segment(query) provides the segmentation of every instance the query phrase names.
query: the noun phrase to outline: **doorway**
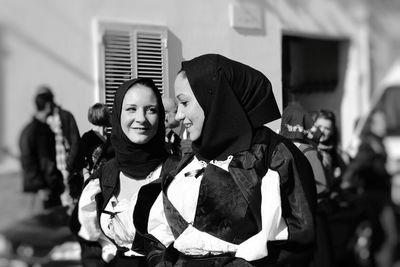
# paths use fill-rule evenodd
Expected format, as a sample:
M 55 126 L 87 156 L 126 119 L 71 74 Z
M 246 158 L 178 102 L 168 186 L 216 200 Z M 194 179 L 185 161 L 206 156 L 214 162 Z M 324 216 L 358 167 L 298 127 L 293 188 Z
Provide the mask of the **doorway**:
M 340 131 L 341 119 L 341 105 L 344 89 L 344 78 L 346 69 L 349 41 L 342 39 L 330 39 L 294 36 L 295 35 L 283 35 L 282 40 L 282 89 L 283 109 L 291 101 L 298 101 L 308 112 L 316 112 L 321 109 L 326 109 L 334 112 L 336 116 L 338 130 Z

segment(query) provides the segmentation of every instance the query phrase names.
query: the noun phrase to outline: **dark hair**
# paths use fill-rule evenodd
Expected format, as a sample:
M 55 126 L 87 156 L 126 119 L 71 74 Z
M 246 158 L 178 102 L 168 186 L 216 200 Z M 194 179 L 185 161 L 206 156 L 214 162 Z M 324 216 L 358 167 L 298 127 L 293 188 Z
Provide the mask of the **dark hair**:
M 48 98 L 51 99 L 52 104 L 54 101 L 54 95 L 51 89 L 48 85 L 40 85 L 37 90 L 37 94 L 40 95 L 38 94 L 43 94 L 47 95 Z
M 89 108 L 88 113 L 88 119 L 91 124 L 98 126 L 104 126 L 106 127 L 111 126 L 110 119 L 110 112 L 108 108 L 105 104 L 101 103 L 97 103 L 95 104 Z
M 53 104 L 53 99 L 52 95 L 51 95 L 47 93 L 42 93 L 37 95 L 36 94 L 35 100 L 35 104 L 38 111 L 40 111 L 44 110 L 47 103 Z
M 316 119 L 321 118 L 322 118 L 332 121 L 332 124 L 335 125 L 336 125 L 336 117 L 335 115 L 332 111 L 321 109 L 316 116 Z

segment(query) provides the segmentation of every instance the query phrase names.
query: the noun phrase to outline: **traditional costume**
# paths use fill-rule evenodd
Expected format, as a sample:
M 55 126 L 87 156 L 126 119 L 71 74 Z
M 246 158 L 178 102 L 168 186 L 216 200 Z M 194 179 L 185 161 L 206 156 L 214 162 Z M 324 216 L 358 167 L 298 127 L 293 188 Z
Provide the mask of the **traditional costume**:
M 163 177 L 162 191 L 150 211 L 148 227 L 148 258 L 150 266 L 224 266 L 302 266 L 307 264 L 312 254 L 314 238 L 314 214 L 316 202 L 315 182 L 310 165 L 302 153 L 287 139 L 275 133 L 263 125 L 279 118 L 280 114 L 268 79 L 257 70 L 219 55 L 207 54 L 182 63 L 182 69 L 185 73 L 195 96 L 204 112 L 205 118 L 201 136 L 192 143 L 193 153 L 182 160 L 176 171 Z
M 126 82 L 117 90 L 112 113 L 112 126 L 111 141 L 115 151 L 115 158 L 108 162 L 97 170 L 86 183 L 79 201 L 76 217 L 78 221 L 72 226 L 78 237 L 93 247 L 101 247 L 101 259 L 93 257 L 94 265 L 99 266 L 147 266 L 146 259 L 144 255 L 143 240 L 141 235 L 146 233 L 147 220 L 150 208 L 160 191 L 160 174 L 164 171 L 171 171 L 176 161 L 169 157 L 164 148 L 165 129 L 164 124 L 164 111 L 159 91 L 151 79 L 139 78 Z M 144 144 L 136 144 L 129 140 L 122 130 L 120 121 L 123 100 L 126 93 L 134 84 L 143 84 L 152 89 L 157 98 L 159 118 L 159 122 L 157 132 L 153 138 Z M 121 198 L 118 194 L 121 187 L 135 188 L 134 192 L 130 198 Z M 85 259 L 90 260 L 90 256 L 86 255 Z

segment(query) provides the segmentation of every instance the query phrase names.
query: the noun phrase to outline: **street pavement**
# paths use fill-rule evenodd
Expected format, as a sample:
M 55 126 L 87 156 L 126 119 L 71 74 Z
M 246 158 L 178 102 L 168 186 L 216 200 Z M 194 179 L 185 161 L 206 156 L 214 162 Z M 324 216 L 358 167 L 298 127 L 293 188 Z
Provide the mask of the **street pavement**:
M 21 173 L 17 171 L 12 172 L 0 174 L 0 230 L 12 224 L 16 221 L 29 216 L 33 213 L 33 206 L 34 204 L 32 195 L 22 193 L 22 180 Z

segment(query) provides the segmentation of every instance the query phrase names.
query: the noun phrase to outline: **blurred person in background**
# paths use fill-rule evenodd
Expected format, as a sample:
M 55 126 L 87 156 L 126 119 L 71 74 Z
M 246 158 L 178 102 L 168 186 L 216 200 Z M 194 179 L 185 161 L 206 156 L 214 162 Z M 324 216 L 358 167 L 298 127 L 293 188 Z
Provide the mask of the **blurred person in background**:
M 289 139 L 294 143 L 307 158 L 311 165 L 316 184 L 318 201 L 316 217 L 316 242 L 314 258 L 311 266 L 317 267 L 322 266 L 327 267 L 332 266 L 331 241 L 329 234 L 327 217 L 323 211 L 324 202 L 328 199 L 331 188 L 331 182 L 325 172 L 321 159 L 314 142 L 308 137 L 314 136 L 313 132 L 317 130 L 313 125 L 312 116 L 297 102 L 291 102 L 283 111 L 282 116 L 280 134 Z
M 163 97 L 162 100 L 164 106 L 165 112 L 165 122 L 166 134 L 165 141 L 167 151 L 171 154 L 177 156 L 181 157 L 182 153 L 181 152 L 181 138 L 177 132 L 180 125 L 180 122 L 175 119 L 176 114 L 177 110 L 177 105 L 174 99 L 169 97 Z
M 50 128 L 54 133 L 56 156 L 57 169 L 63 174 L 63 178 L 66 189 L 62 196 L 62 201 L 64 206 L 72 206 L 72 199 L 69 188 L 77 176 L 79 180 L 80 174 L 76 175 L 73 164 L 76 158 L 78 152 L 80 135 L 79 130 L 74 117 L 72 113 L 60 107 L 54 100 L 54 95 L 50 87 L 46 85 L 42 85 L 38 89 L 37 93 L 46 95 L 51 101 L 51 111 L 46 121 Z
M 395 259 L 395 250 L 398 240 L 395 215 L 391 198 L 391 176 L 386 167 L 387 159 L 387 155 L 383 140 L 386 135 L 386 124 L 385 115 L 380 109 L 375 109 L 369 114 L 361 135 L 361 142 L 356 156 L 352 159 L 343 175 L 341 187 L 344 189 L 355 188 L 359 195 L 359 207 L 365 210 L 369 221 L 372 234 L 370 242 L 363 242 L 370 245 L 370 247 L 359 247 L 358 250 L 368 250 L 370 256 L 367 259 L 369 266 L 387 267 L 392 266 Z
M 123 83 L 116 92 L 112 115 L 112 125 L 111 140 L 115 153 L 115 158 L 107 162 L 94 172 L 86 182 L 78 203 L 78 207 L 72 215 L 71 224 L 72 231 L 86 244 L 86 250 L 81 252 L 88 254 L 82 256 L 83 266 L 147 266 L 143 243 L 142 234 L 147 234 L 147 221 L 150 208 L 160 191 L 161 187 L 159 178 L 162 172 L 168 172 L 175 168 L 178 158 L 171 155 L 165 150 L 165 114 L 159 90 L 151 79 L 143 78 L 137 78 Z
M 280 134 L 289 139 L 300 149 L 310 162 L 312 167 L 316 183 L 318 198 L 325 198 L 329 193 L 330 187 L 330 183 L 323 167 L 322 162 L 317 150 L 315 142 L 310 137 L 315 130 L 311 115 L 298 103 L 293 102 L 286 107 L 282 112 L 282 116 Z
M 86 181 L 90 176 L 95 171 L 107 161 L 115 156 L 113 148 L 110 139 L 110 135 L 106 130 L 107 127 L 111 127 L 111 121 L 110 112 L 107 106 L 102 103 L 96 103 L 88 109 L 88 121 L 94 126 L 90 130 L 84 133 L 80 139 L 78 154 L 76 158 L 76 163 L 74 163 L 74 167 L 78 172 L 82 173 L 81 181 L 76 180 L 74 181 L 73 191 L 71 188 L 71 195 L 78 197 L 84 181 Z M 75 190 L 78 191 L 73 193 Z
M 328 179 L 331 181 L 332 187 L 340 186 L 341 177 L 346 168 L 349 161 L 349 157 L 339 148 L 339 139 L 338 132 L 336 124 L 336 119 L 335 115 L 332 111 L 326 110 L 321 110 L 316 113 L 314 121 L 314 125 L 319 129 L 322 134 L 317 145 L 317 149 L 321 156 L 323 166 Z
M 24 128 L 20 136 L 19 144 L 21 155 L 20 159 L 23 173 L 23 192 L 28 193 L 35 193 L 41 203 L 41 207 L 37 211 L 37 208 L 33 207 L 34 210 L 39 212 L 42 208 L 46 209 L 61 206 L 61 200 L 60 196 L 64 190 L 64 186 L 62 173 L 58 170 L 56 160 L 55 139 L 54 134 L 46 122 L 47 118 L 51 114 L 53 102 L 51 95 L 44 93 L 38 93 L 35 98 L 36 111 L 31 122 Z M 37 201 L 32 201 L 33 206 Z

